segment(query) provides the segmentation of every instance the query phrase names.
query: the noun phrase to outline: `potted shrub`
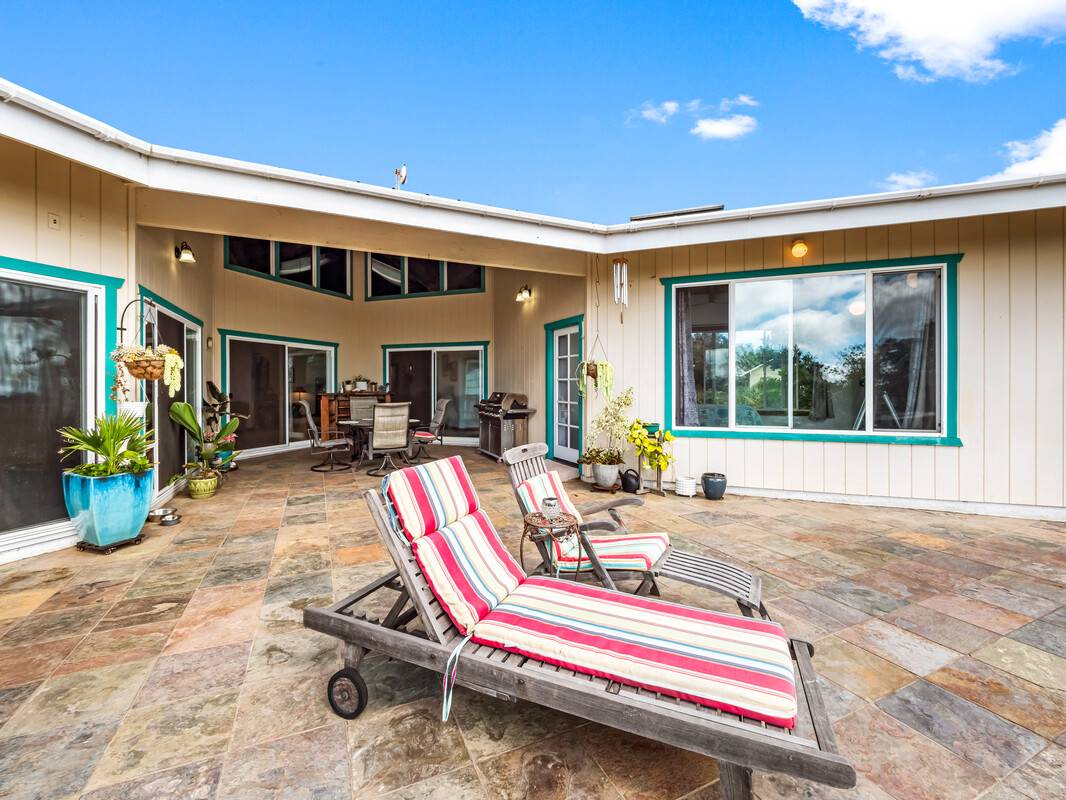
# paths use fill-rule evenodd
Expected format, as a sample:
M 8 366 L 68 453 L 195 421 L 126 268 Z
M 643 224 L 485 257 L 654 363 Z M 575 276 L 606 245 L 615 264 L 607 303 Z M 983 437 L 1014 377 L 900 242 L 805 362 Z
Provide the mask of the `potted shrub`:
M 222 427 L 223 419 L 234 418 L 242 420 L 248 419 L 250 415 L 234 412 L 231 408 L 232 395 L 225 394 L 211 381 L 207 381 L 206 385 L 207 393 L 202 403 L 205 434 L 205 438 L 213 437 Z M 234 432 L 228 436 L 218 438 L 218 459 L 226 466 L 220 467 L 221 471 L 226 472 L 237 470 L 237 462 L 226 457 L 235 451 L 236 447 L 237 436 Z
M 627 437 L 630 427 L 625 413 L 634 402 L 632 387 L 608 399 L 600 412 L 592 421 L 590 426 L 591 430 L 581 462 L 592 466 L 594 482 L 602 488 L 611 488 L 617 483 L 619 468 L 624 462 L 623 454 L 621 448 Z M 604 447 L 597 446 L 597 441 L 603 441 Z
M 675 459 L 670 451 L 671 443 L 675 437 L 668 431 L 660 431 L 658 425 L 654 423 L 646 423 L 638 418 L 631 423 L 627 435 L 628 441 L 633 444 L 638 458 L 638 464 L 642 463 L 655 470 L 659 477 Z
M 226 456 L 221 455 L 239 425 L 240 420 L 236 417 L 232 417 L 219 429 L 213 432 L 205 432 L 198 421 L 191 405 L 184 402 L 177 402 L 171 406 L 169 414 L 171 419 L 187 431 L 194 442 L 196 459 L 184 465 L 190 496 L 194 499 L 203 499 L 212 497 L 216 492 L 223 475 L 239 451 L 229 450 Z
M 94 459 L 63 471 L 62 482 L 65 502 L 68 513 L 79 535 L 79 548 L 97 549 L 109 552 L 121 544 L 140 540 L 142 528 L 147 518 L 153 495 L 153 464 L 147 456 L 154 444 L 151 432 L 144 432 L 142 420 L 131 413 L 98 418 L 92 428 L 84 429 L 73 426 L 61 428 L 58 432 L 65 443 L 60 452 L 64 458 L 83 453 L 89 454 Z

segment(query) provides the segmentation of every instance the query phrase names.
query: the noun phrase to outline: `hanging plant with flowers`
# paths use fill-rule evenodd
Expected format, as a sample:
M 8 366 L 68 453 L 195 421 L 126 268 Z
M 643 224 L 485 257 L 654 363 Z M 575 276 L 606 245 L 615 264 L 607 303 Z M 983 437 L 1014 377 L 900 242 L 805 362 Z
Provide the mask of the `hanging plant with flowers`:
M 111 354 L 111 359 L 119 368 L 116 378 L 116 385 L 120 382 L 124 372 L 135 378 L 142 380 L 157 380 L 162 379 L 170 397 L 174 397 L 181 387 L 181 372 L 184 366 L 183 360 L 177 350 L 164 344 L 154 346 L 120 345 Z

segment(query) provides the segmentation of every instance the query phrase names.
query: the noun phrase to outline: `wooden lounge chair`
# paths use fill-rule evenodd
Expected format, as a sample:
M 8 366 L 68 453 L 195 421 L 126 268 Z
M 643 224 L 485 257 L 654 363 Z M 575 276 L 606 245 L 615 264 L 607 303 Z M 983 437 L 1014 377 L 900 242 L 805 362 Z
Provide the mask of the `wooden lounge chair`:
M 457 626 L 466 624 L 432 560 L 410 540 L 411 527 L 387 496 L 371 490 L 365 494 L 373 520 L 396 568 L 342 600 L 326 608 L 305 608 L 304 626 L 336 637 L 345 642 L 344 667 L 329 679 L 327 695 L 336 714 L 352 720 L 367 706 L 368 689 L 358 670 L 364 656 L 372 651 L 441 673 L 455 683 L 505 701 L 524 700 L 718 759 L 725 800 L 750 800 L 752 770 L 778 772 L 840 788 L 855 786 L 854 768 L 839 754 L 811 661 L 813 647 L 805 641 L 785 638 L 775 623 L 717 614 L 721 623 L 774 628 L 794 692 L 794 724 L 775 724 L 640 686 L 563 667 L 549 660 L 471 641 L 453 668 L 458 653 L 474 634 Z M 546 577 L 520 579 L 514 594 L 538 582 L 533 590 L 550 591 L 555 585 L 598 594 L 600 603 L 643 604 L 675 614 L 709 615 L 713 613 Z M 511 562 L 512 577 L 518 565 L 507 555 L 483 512 L 475 511 L 424 534 L 417 542 L 432 542 L 431 554 L 473 518 L 480 520 L 487 547 Z M 364 608 L 368 599 L 385 590 L 396 597 L 383 619 L 368 619 Z M 483 620 L 487 621 L 507 603 L 507 596 Z M 407 473 L 435 466 L 431 464 L 401 471 Z M 419 563 L 432 570 L 432 582 Z
M 571 557 L 562 570 L 591 572 L 604 587 L 615 589 L 615 580 L 635 576 L 642 579 L 636 590 L 637 594 L 661 595 L 656 578 L 665 577 L 708 589 L 733 598 L 743 614 L 768 616 L 761 602 L 761 578 L 731 565 L 708 557 L 673 548 L 666 534 L 628 534 L 618 508 L 644 505 L 639 497 L 624 497 L 602 502 L 574 506 L 557 474 L 548 472 L 545 462 L 548 446 L 542 442 L 511 448 L 500 458 L 506 466 L 519 506 L 523 513 L 539 510 L 539 499 L 550 493 L 558 498 L 563 508 L 577 514 L 581 520 L 578 533 L 582 538 L 581 561 Z M 565 555 L 559 544 L 536 541 L 544 572 L 550 572 Z M 642 569 L 634 570 L 629 554 L 640 550 L 643 540 L 647 540 L 648 557 Z M 607 512 L 613 519 L 586 521 L 586 517 Z M 628 548 L 621 544 L 627 539 L 639 540 Z

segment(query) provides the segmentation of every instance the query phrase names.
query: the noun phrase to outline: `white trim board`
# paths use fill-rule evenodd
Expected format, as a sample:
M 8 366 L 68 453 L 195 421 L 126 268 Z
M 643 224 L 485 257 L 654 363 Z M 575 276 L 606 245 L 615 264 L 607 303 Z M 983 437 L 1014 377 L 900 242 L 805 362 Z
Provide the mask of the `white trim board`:
M 935 511 L 1010 518 L 1022 518 L 1062 522 L 1066 522 L 1066 508 L 1062 507 L 925 499 L 810 492 L 729 486 L 726 492 L 739 495 L 863 506 Z M 672 491 L 674 483 L 664 481 L 664 487 Z M 702 498 L 698 491 L 696 498 Z

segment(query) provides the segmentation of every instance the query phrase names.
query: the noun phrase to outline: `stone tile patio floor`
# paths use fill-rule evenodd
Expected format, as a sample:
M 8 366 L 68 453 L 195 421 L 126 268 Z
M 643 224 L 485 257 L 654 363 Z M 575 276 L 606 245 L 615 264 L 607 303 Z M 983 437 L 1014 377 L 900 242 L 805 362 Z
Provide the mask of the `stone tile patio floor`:
M 449 723 L 440 722 L 439 683 L 432 674 L 375 658 L 364 669 L 372 694 L 367 713 L 349 724 L 332 715 L 324 696 L 325 679 L 342 664 L 336 641 L 301 628 L 301 607 L 341 597 L 389 568 L 360 495 L 377 481 L 357 472 L 325 476 L 308 471 L 309 455 L 287 455 L 245 463 L 212 501 L 177 500 L 185 519 L 175 528 L 150 527 L 145 543 L 104 556 L 68 550 L 0 566 L 0 798 L 122 798 L 448 798 L 711 798 L 719 796 L 714 761 L 525 704 L 512 705 L 461 691 Z M 768 607 L 791 634 L 816 641 L 816 663 L 841 745 L 861 774 L 856 790 L 840 791 L 757 773 L 754 787 L 758 797 L 1046 800 L 1066 793 L 1066 525 L 1044 522 L 729 496 L 723 502 L 652 496 L 628 516 L 632 529 L 669 529 L 676 543 L 761 571 Z M 518 515 L 505 475 L 495 464 L 467 450 L 464 454 L 482 498 L 511 549 L 517 548 Z M 707 593 L 667 581 L 665 597 L 724 610 L 736 610 Z

